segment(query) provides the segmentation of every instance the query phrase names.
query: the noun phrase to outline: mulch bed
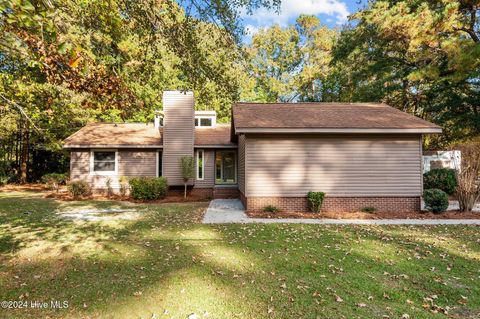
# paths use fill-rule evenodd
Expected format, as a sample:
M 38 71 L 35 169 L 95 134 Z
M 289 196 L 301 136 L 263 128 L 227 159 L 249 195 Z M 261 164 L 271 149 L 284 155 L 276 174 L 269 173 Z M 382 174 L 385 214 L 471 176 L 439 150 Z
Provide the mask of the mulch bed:
M 75 199 L 67 192 L 57 192 L 59 193 L 52 192 L 48 192 L 45 196 L 45 198 L 53 198 L 59 200 L 67 201 L 90 200 L 105 200 L 126 201 L 134 203 L 145 203 L 150 204 L 171 203 L 194 202 L 199 202 L 208 201 L 203 197 L 188 195 L 186 199 L 182 196 L 173 195 L 169 195 L 162 199 L 158 200 L 135 200 L 127 196 L 123 197 L 118 195 L 109 196 L 97 194 L 88 196 L 85 196 Z
M 35 191 L 37 192 L 46 191 L 46 188 L 44 184 L 35 184 L 31 183 L 33 184 L 8 184 L 0 187 L 0 192 L 24 191 Z
M 287 218 L 325 219 L 480 219 L 480 213 L 477 212 L 465 213 L 457 211 L 448 211 L 440 214 L 436 214 L 429 212 L 377 212 L 373 213 L 355 212 L 323 212 L 319 213 L 299 212 L 280 212 L 274 213 L 259 211 L 246 211 L 247 215 L 252 218 L 274 218 L 278 219 Z
M 201 197 L 188 194 L 186 200 L 183 196 L 183 192 L 179 193 L 173 192 L 163 199 L 159 200 L 144 201 L 134 200 L 129 197 L 123 197 L 119 195 L 108 196 L 101 194 L 95 194 L 75 199 L 66 191 L 65 186 L 61 186 L 60 190 L 56 192 L 47 189 L 44 184 L 26 184 L 22 185 L 18 184 L 8 184 L 0 187 L 0 192 L 29 191 L 43 193 L 45 198 L 51 198 L 64 201 L 93 200 L 107 200 L 126 201 L 134 203 L 171 203 L 194 202 L 200 202 L 209 201 L 205 197 Z

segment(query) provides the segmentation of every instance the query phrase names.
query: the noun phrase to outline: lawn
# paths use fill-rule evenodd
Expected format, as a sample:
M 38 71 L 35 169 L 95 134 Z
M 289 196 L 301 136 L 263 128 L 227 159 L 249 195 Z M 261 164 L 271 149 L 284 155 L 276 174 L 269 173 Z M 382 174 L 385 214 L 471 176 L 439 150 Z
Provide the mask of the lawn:
M 44 198 L 40 192 L 0 192 L 0 300 L 47 301 L 69 302 L 65 309 L 46 308 L 0 309 L 0 318 L 188 318 L 288 318 L 480 318 L 480 228 L 461 226 L 416 227 L 293 225 L 275 224 L 263 225 L 201 225 L 200 220 L 207 203 L 163 204 L 154 205 L 107 201 L 63 202 Z M 134 209 L 138 214 L 137 218 L 93 221 L 74 220 L 59 216 L 62 212 L 99 208 Z

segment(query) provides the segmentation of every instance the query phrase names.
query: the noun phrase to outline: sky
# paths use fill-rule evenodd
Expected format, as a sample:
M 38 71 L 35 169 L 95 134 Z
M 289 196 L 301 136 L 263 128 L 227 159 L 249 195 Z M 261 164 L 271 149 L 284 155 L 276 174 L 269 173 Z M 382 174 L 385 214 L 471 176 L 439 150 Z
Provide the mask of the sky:
M 251 15 L 246 14 L 242 16 L 244 25 L 247 33 L 244 40 L 246 42 L 250 42 L 252 34 L 256 33 L 259 29 L 276 24 L 283 26 L 293 24 L 298 16 L 302 14 L 316 15 L 324 25 L 332 28 L 340 26 L 347 22 L 348 16 L 364 6 L 365 0 L 281 0 L 281 6 L 279 14 L 273 10 L 260 9 L 256 11 Z

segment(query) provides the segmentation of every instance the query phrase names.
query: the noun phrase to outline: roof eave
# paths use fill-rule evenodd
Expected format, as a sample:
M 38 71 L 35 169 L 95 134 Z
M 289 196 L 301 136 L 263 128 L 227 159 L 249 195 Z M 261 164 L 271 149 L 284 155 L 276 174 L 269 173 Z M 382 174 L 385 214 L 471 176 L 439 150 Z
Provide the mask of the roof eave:
M 348 133 L 373 133 L 396 134 L 438 134 L 442 133 L 442 129 L 438 127 L 436 128 L 235 128 L 235 134 L 244 133 L 341 133 L 339 134 Z

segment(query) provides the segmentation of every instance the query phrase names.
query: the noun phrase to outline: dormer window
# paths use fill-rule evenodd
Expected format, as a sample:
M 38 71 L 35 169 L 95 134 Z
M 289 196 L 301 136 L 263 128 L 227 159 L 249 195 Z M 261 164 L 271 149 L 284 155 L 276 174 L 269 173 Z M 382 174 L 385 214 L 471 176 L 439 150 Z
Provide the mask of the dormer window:
M 195 120 L 195 126 L 198 127 L 212 127 L 213 125 L 213 118 L 211 117 L 196 117 Z
M 194 121 L 195 127 L 215 127 L 216 125 L 216 112 L 214 111 L 195 111 L 195 119 Z

